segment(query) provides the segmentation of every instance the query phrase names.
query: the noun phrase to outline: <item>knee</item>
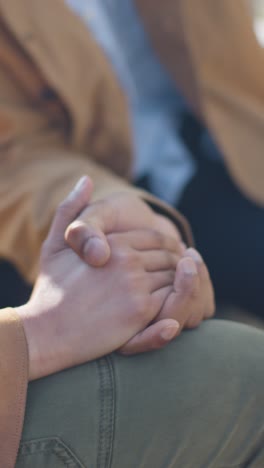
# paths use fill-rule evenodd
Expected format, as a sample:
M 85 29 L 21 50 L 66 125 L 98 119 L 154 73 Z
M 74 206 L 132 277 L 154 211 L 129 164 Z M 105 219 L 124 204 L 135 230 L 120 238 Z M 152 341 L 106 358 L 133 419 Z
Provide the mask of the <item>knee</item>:
M 263 357 L 264 349 L 264 331 L 239 323 L 221 320 L 210 320 L 202 324 L 199 329 L 193 331 L 187 332 L 180 337 L 185 348 L 185 354 L 191 353 L 192 355 L 196 355 L 200 368 L 204 367 L 207 375 L 211 373 L 215 374 L 218 379 L 228 382 L 229 381 L 239 380 L 241 385 L 254 385 L 263 391 L 264 385 Z

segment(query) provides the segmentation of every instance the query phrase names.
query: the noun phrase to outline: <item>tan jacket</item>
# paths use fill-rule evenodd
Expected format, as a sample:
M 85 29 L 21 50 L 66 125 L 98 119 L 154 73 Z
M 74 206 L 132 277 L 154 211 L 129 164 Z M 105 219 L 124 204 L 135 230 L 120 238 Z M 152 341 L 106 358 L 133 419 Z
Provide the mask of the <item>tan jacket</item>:
M 19 318 L 12 309 L 0 310 L 0 464 L 1 468 L 13 468 L 20 440 L 24 416 L 27 386 L 28 382 L 28 357 L 27 344 L 23 328 Z
M 205 122 L 222 151 L 227 166 L 238 187 L 249 197 L 262 206 L 264 205 L 264 143 L 264 51 L 258 43 L 253 30 L 253 22 L 249 6 L 253 0 L 135 0 L 155 47 L 164 63 L 191 105 Z
M 124 180 L 129 178 L 131 155 L 130 132 L 126 102 L 109 64 L 81 21 L 66 8 L 62 0 L 0 0 L 0 221 L 1 225 L 0 256 L 13 262 L 27 279 L 33 281 L 37 270 L 40 246 L 47 233 L 55 208 L 82 174 L 88 173 L 95 182 L 95 199 L 120 190 L 135 190 Z M 8 468 L 14 466 L 23 419 L 27 377 L 27 350 L 22 325 L 14 312 L 0 311 L 0 451 L 1 468 Z M 186 222 L 177 212 L 145 193 L 137 192 L 141 196 L 157 205 L 178 223 L 187 242 L 191 242 L 191 234 Z M 5 340 L 1 339 L 3 333 Z
M 95 181 L 95 199 L 118 190 L 133 190 L 124 179 L 129 177 L 131 157 L 131 145 L 127 104 L 110 65 L 82 22 L 67 9 L 63 0 L 0 0 L 0 220 L 1 224 L 0 255 L 14 262 L 27 279 L 33 280 L 36 274 L 39 250 L 48 228 L 56 206 L 83 173 L 89 173 Z M 229 168 L 242 189 L 260 203 L 264 203 L 264 186 L 261 182 L 264 164 L 261 152 L 264 117 L 263 54 L 254 37 L 249 14 L 243 0 L 162 0 L 135 0 L 158 53 L 192 106 L 206 122 L 222 149 Z M 11 467 L 14 463 L 23 417 L 27 375 L 27 358 L 26 343 L 19 320 L 14 320 L 14 313 L 3 312 L 0 323 L 0 362 L 9 364 L 1 369 L 0 400 L 5 403 L 0 409 L 0 436 L 11 434 L 8 441 L 0 446 L 1 461 L 6 460 L 4 468 Z M 139 195 L 160 206 L 181 225 L 184 236 L 190 240 L 191 236 L 186 224 L 178 213 L 144 193 Z M 12 401 L 18 402 L 18 407 L 14 406 L 10 410 Z M 7 341 L 1 339 L 1 333 L 8 337 Z

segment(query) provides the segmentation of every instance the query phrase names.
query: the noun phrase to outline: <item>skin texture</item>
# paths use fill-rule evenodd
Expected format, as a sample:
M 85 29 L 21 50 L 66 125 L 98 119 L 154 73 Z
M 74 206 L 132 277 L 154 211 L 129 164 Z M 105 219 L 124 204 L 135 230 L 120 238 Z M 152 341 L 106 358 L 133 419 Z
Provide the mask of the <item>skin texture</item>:
M 17 310 L 23 321 L 28 342 L 30 367 L 29 371 L 30 381 L 75 365 L 92 360 L 117 350 L 125 354 L 148 351 L 164 346 L 174 338 L 184 326 L 195 326 L 206 317 L 206 308 L 199 298 L 201 277 L 199 268 L 207 278 L 207 272 L 201 259 L 195 251 L 187 251 L 180 257 L 177 251 L 177 240 L 152 229 L 141 229 L 119 233 L 108 234 L 107 239 L 111 254 L 107 264 L 100 268 L 90 267 L 65 242 L 64 234 L 67 227 L 88 203 L 91 195 L 92 187 L 90 180 L 84 177 L 57 210 L 49 235 L 43 246 L 40 264 L 40 272 L 29 303 Z
M 108 197 L 85 208 L 78 218 L 69 225 L 65 233 L 65 239 L 68 244 L 87 264 L 98 266 L 106 265 L 111 255 L 111 246 L 109 232 L 123 233 L 131 229 L 154 229 L 158 235 L 164 235 L 174 241 L 174 249 L 177 268 L 175 278 L 167 292 L 171 294 L 164 303 L 160 312 L 155 319 L 155 323 L 162 319 L 170 319 L 177 320 L 180 325 L 179 331 L 185 328 L 196 328 L 202 320 L 212 317 L 215 309 L 214 294 L 210 277 L 206 266 L 200 254 L 194 249 L 187 249 L 182 242 L 178 231 L 171 221 L 153 212 L 151 208 L 136 195 L 124 193 L 118 193 Z M 148 330 L 144 335 L 140 333 L 121 348 L 121 352 L 126 354 L 149 351 L 163 345 L 159 335 L 154 333 L 154 330 Z M 184 259 L 191 259 L 190 270 L 195 269 L 194 274 L 188 274 L 188 262 Z
M 143 201 L 136 195 L 124 192 L 120 192 L 111 195 L 102 200 L 96 202 L 85 208 L 76 221 L 71 224 L 66 231 L 65 236 L 66 241 L 78 254 L 82 258 L 90 265 L 99 267 L 105 265 L 109 258 L 111 253 L 109 244 L 107 238 L 107 234 L 139 229 L 154 229 L 162 233 L 175 239 L 175 249 L 177 253 L 182 253 L 182 245 L 180 236 L 176 227 L 170 220 L 163 216 L 157 214 Z

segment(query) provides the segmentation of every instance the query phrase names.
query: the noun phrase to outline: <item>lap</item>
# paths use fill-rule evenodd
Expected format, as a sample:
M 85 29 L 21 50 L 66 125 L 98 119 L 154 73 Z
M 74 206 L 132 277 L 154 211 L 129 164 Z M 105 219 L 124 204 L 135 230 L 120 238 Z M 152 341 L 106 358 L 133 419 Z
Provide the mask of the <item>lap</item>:
M 263 435 L 264 373 L 263 369 L 264 333 L 255 329 L 222 321 L 210 321 L 202 325 L 199 330 L 184 333 L 167 348 L 157 352 L 127 358 L 115 354 L 30 384 L 24 429 L 17 468 L 68 467 L 159 468 L 227 467 L 242 464 L 246 460 L 252 460 L 252 467 L 264 465 L 264 455 L 259 446 L 263 445 Z M 259 465 L 255 464 L 256 457 L 262 457 Z

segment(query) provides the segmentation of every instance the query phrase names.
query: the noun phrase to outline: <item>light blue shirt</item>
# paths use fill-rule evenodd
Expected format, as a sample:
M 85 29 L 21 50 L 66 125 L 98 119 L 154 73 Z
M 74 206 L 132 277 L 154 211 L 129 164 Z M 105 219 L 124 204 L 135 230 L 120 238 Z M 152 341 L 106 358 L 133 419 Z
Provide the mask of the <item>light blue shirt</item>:
M 134 141 L 134 178 L 137 179 L 145 175 L 149 175 L 150 188 L 153 193 L 168 202 L 175 205 L 179 199 L 186 185 L 192 178 L 196 170 L 196 163 L 180 138 L 177 130 L 181 122 L 181 116 L 186 106 L 183 100 L 153 51 L 133 4 L 133 0 L 66 0 L 69 6 L 83 19 L 111 62 L 118 78 L 127 96 L 130 110 Z M 210 145 L 210 141 L 205 143 Z

